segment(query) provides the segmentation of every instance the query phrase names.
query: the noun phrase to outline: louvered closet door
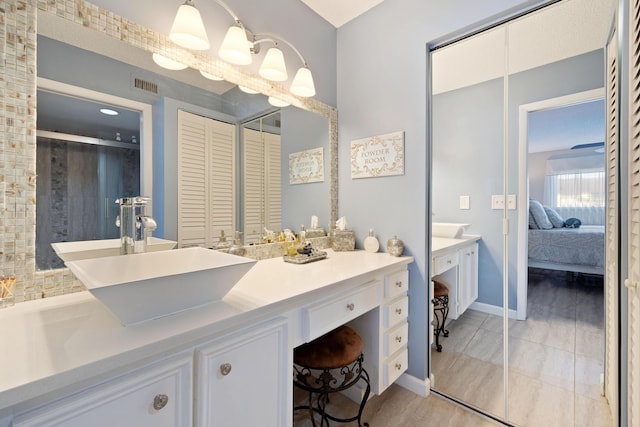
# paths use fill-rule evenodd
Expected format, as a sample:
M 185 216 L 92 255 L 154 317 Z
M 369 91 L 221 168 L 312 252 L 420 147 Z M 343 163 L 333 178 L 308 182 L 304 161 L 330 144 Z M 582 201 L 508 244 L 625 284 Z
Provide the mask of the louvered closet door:
M 178 110 L 178 243 L 178 247 L 199 246 L 206 246 L 207 226 L 207 193 L 208 173 L 206 153 L 207 137 L 205 118 Z
M 629 276 L 625 281 L 628 290 L 628 427 L 640 427 L 640 0 L 630 0 L 629 45 L 630 49 L 629 56 L 630 71 L 629 76 L 630 93 L 629 100 L 629 190 L 628 199 L 629 211 L 629 228 L 628 232 L 629 244 L 628 250 Z
M 282 229 L 282 211 L 281 188 L 281 136 L 276 134 L 264 133 L 265 151 L 266 190 L 265 194 L 266 218 L 267 228 L 278 231 Z
M 178 118 L 178 247 L 198 246 L 211 247 L 217 242 L 221 229 L 230 237 L 235 229 L 235 186 L 234 170 L 235 154 L 235 126 L 179 110 Z
M 262 134 L 261 132 L 245 128 L 244 132 L 243 151 L 243 180 L 244 220 L 244 243 L 257 242 L 263 232 L 263 227 L 265 223 L 263 215 L 264 211 L 264 198 L 263 196 L 265 188 L 264 175 L 264 156 Z
M 617 419 L 618 395 L 618 362 L 619 346 L 617 313 L 619 312 L 618 299 L 619 279 L 618 274 L 619 244 L 619 224 L 618 220 L 619 204 L 619 181 L 618 104 L 618 70 L 617 57 L 618 53 L 617 32 L 614 33 L 606 48 L 607 54 L 607 85 L 606 90 L 607 126 L 606 143 L 607 181 L 607 199 L 605 237 L 606 245 L 605 258 L 606 264 L 605 279 L 606 286 L 605 297 L 605 327 L 606 335 L 605 342 L 606 348 L 605 375 L 605 393 L 614 419 Z

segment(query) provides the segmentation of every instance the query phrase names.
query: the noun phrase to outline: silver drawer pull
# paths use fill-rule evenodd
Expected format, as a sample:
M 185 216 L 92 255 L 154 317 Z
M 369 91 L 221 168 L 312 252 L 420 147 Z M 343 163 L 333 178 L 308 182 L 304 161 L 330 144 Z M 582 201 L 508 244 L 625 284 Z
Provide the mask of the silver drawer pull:
M 402 336 L 396 336 L 395 340 L 399 343 L 403 342 L 402 341 Z
M 395 314 L 401 315 L 402 313 L 402 308 L 396 308 L 395 312 L 397 313 Z
M 395 367 L 397 370 L 401 370 L 402 369 L 402 365 L 401 363 L 397 363 L 396 362 Z
M 452 262 L 452 260 L 447 260 L 447 264 L 451 264 Z
M 356 306 L 352 303 L 348 303 L 350 304 L 347 304 L 347 308 L 349 311 L 353 311 L 355 307 Z
M 401 288 L 403 284 L 402 281 L 398 280 L 400 281 L 396 281 L 396 283 L 395 283 L 397 287 Z
M 232 365 L 229 363 L 225 363 L 221 365 L 220 366 L 220 372 L 223 376 L 227 376 L 231 371 L 232 369 Z
M 153 406 L 154 410 L 160 410 L 164 408 L 167 404 L 169 399 L 167 395 L 163 394 L 159 394 L 154 397 Z

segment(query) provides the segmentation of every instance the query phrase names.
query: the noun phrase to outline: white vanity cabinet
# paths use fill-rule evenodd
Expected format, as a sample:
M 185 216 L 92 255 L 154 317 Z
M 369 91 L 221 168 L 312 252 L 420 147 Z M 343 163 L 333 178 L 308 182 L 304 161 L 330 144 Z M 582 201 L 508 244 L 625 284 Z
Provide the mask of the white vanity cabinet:
M 53 403 L 20 415 L 13 420 L 13 427 L 35 427 L 56 425 L 60 427 L 109 427 L 116 426 L 161 427 L 188 426 L 192 424 L 192 377 L 193 357 L 190 353 L 129 372 L 110 381 L 82 391 Z
M 466 240 L 456 239 L 444 239 L 453 242 L 450 246 L 441 246 L 434 253 L 432 261 L 432 279 L 441 281 L 449 287 L 449 308 L 448 319 L 456 319 L 465 312 L 478 297 L 478 244 L 475 239 Z
M 255 426 L 268 427 L 278 427 L 287 425 L 287 407 L 286 398 L 292 363 L 288 348 L 286 320 L 280 320 L 243 331 L 198 347 L 196 354 L 196 416 L 194 425 L 201 427 Z

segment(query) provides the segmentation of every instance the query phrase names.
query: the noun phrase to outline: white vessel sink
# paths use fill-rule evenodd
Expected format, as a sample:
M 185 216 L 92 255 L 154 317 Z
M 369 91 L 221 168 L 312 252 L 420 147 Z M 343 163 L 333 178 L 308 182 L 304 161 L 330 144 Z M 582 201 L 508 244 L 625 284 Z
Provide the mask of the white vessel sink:
M 460 238 L 463 234 L 465 230 L 471 224 L 451 223 L 443 223 L 434 222 L 432 225 L 432 237 Z
M 56 253 L 64 262 L 111 256 L 120 255 L 120 239 L 107 239 L 103 240 L 96 240 L 68 242 L 50 243 Z M 149 237 L 147 244 L 147 252 L 160 251 L 173 249 L 178 242 L 154 237 Z
M 160 317 L 222 299 L 231 289 L 255 264 L 255 260 L 203 248 L 193 247 L 183 249 L 70 261 L 64 263 L 95 297 L 113 313 L 125 326 L 135 323 Z

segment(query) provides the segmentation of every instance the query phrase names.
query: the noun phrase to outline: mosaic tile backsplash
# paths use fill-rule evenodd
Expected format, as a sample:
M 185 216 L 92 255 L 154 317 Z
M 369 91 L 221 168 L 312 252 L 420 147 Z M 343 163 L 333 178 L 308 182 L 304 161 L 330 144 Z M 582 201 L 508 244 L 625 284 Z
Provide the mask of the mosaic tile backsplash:
M 68 269 L 36 270 L 35 252 L 36 222 L 36 83 L 37 13 L 50 13 L 67 20 L 71 24 L 82 25 L 128 42 L 149 52 L 155 51 L 199 69 L 223 75 L 227 81 L 256 89 L 267 95 L 277 95 L 295 105 L 329 118 L 330 126 L 330 142 L 331 218 L 334 222 L 337 216 L 337 110 L 314 99 L 303 99 L 292 96 L 286 89 L 203 54 L 194 55 L 171 44 L 166 37 L 82 0 L 3 0 L 0 4 L 0 77 L 0 274 L 16 276 L 13 288 L 15 303 L 85 290 Z

